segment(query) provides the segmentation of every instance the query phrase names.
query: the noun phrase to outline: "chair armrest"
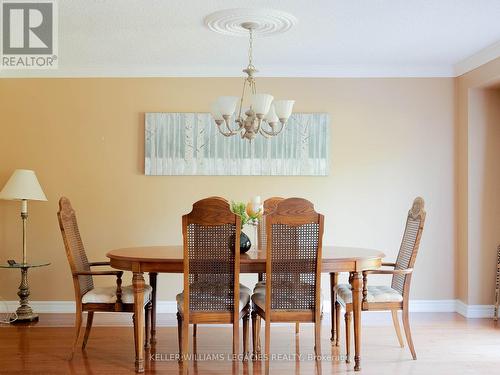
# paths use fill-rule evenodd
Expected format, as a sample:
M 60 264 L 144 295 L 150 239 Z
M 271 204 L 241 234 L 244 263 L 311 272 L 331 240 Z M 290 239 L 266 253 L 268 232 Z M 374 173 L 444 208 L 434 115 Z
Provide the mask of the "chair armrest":
M 363 274 L 388 274 L 392 275 L 399 274 L 411 274 L 413 271 L 412 267 L 407 269 L 403 269 L 387 270 L 383 270 L 379 269 L 375 270 L 367 270 L 363 271 Z
M 110 262 L 108 261 L 104 261 L 100 262 L 90 262 L 89 265 L 90 267 L 97 266 L 110 266 Z
M 382 261 L 381 266 L 394 267 L 396 266 L 396 263 L 387 262 L 383 262 Z
M 107 271 L 78 271 L 73 273 L 73 275 L 77 276 L 84 275 L 98 276 L 105 275 L 112 275 L 121 276 L 123 273 L 123 271 L 109 270 L 105 270 Z

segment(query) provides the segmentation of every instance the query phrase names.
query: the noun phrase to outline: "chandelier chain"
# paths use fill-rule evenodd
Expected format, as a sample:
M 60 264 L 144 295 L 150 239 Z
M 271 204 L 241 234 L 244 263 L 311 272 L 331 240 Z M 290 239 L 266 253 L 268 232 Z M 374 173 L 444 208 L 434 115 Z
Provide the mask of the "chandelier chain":
M 248 53 L 249 63 L 248 67 L 251 68 L 255 68 L 253 64 L 253 30 L 251 27 L 249 30 L 249 48 Z

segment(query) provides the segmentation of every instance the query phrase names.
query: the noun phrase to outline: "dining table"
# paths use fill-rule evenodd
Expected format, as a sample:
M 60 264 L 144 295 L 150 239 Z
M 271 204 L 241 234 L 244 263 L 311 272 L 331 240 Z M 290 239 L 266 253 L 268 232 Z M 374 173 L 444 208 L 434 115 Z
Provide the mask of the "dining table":
M 157 273 L 183 273 L 183 248 L 181 244 L 171 246 L 148 246 L 123 248 L 111 250 L 106 254 L 110 261 L 111 267 L 120 270 L 133 272 L 132 280 L 135 305 L 134 309 L 135 319 L 134 337 L 135 341 L 135 372 L 144 372 L 145 357 L 144 344 L 144 312 L 143 308 L 145 284 L 144 273 L 149 273 L 149 281 L 153 290 L 152 299 L 156 300 Z M 332 246 L 323 246 L 322 253 L 321 272 L 330 274 L 330 291 L 335 287 L 339 273 L 348 273 L 352 291 L 355 352 L 354 361 L 354 370 L 358 372 L 361 368 L 361 318 L 363 285 L 362 272 L 366 270 L 380 268 L 385 254 L 378 250 L 352 247 Z M 252 249 L 240 256 L 240 273 L 266 273 L 266 250 Z M 156 334 L 156 308 L 152 310 L 151 337 L 154 342 Z M 334 324 L 335 314 L 331 314 L 332 324 L 332 343 L 336 333 Z M 331 298 L 332 312 L 335 301 Z

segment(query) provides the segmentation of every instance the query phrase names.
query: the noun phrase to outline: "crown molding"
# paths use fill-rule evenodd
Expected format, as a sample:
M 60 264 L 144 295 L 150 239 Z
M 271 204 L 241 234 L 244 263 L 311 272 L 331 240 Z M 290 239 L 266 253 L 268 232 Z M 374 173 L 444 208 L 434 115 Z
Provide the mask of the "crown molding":
M 105 66 L 85 67 L 84 66 L 46 70 L 0 70 L 0 78 L 80 78 L 103 77 L 118 77 L 122 78 L 129 77 L 133 78 L 140 77 L 235 77 L 242 78 L 243 74 L 240 69 L 233 66 L 227 67 L 187 66 L 114 67 Z M 328 65 L 296 66 L 267 66 L 262 68 L 262 73 L 257 74 L 257 78 L 262 77 L 333 78 L 388 78 L 393 77 L 397 78 L 412 77 L 454 77 L 453 66 L 441 65 L 407 65 L 403 66 L 395 65 L 371 65 Z
M 456 64 L 455 63 L 454 70 L 454 75 L 458 76 L 462 75 L 479 67 L 499 57 L 500 57 L 500 41 L 490 45 Z

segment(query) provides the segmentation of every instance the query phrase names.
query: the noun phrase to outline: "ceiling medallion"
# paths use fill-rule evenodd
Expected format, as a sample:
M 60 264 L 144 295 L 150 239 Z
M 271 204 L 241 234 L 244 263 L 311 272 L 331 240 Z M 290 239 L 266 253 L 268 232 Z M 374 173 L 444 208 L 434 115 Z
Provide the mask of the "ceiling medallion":
M 253 35 L 259 37 L 272 35 L 286 32 L 298 22 L 296 17 L 288 13 L 272 9 L 255 9 L 257 8 L 243 9 L 237 8 L 218 11 L 206 16 L 204 20 L 206 26 L 211 30 L 218 33 L 235 36 L 248 36 L 248 30 L 242 26 L 245 23 L 249 22 L 254 24 Z
M 220 96 L 212 106 L 212 115 L 219 131 L 223 135 L 228 137 L 240 134 L 242 138 L 251 141 L 259 134 L 267 138 L 280 134 L 292 112 L 295 100 L 275 100 L 271 94 L 257 93 L 256 84 L 254 76 L 258 71 L 253 64 L 253 43 L 254 35 L 270 35 L 286 31 L 298 21 L 294 16 L 280 11 L 255 9 L 233 9 L 213 13 L 205 18 L 205 23 L 211 30 L 225 34 L 234 35 L 249 35 L 248 66 L 242 71 L 247 75 L 244 79 L 242 97 L 230 96 Z M 249 103 L 244 100 L 247 93 L 251 96 Z M 235 127 L 231 125 L 234 116 Z M 250 106 L 244 110 L 245 105 Z

